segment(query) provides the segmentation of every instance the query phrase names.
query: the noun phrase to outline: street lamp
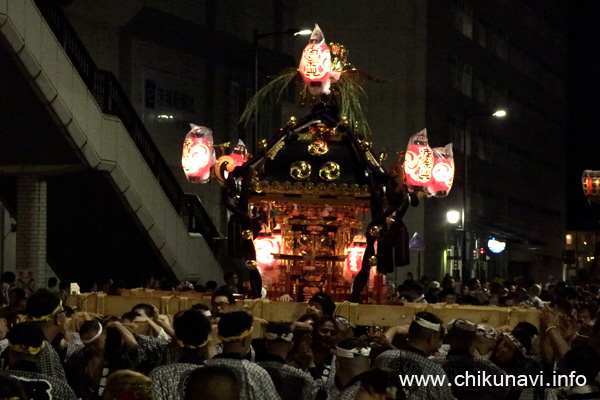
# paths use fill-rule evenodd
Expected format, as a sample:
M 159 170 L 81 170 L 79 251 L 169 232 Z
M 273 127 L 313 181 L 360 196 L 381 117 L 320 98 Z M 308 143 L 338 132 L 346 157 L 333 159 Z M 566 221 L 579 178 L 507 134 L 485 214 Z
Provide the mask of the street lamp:
M 460 215 L 459 211 L 453 210 L 451 210 L 447 212 L 447 221 L 451 224 L 457 224 L 460 219 Z
M 460 272 L 458 268 L 458 261 L 460 257 L 458 253 L 459 245 L 459 238 L 457 232 L 464 229 L 462 228 L 464 227 L 456 228 L 450 231 L 451 239 L 451 245 L 450 247 L 452 255 L 448 256 L 448 248 L 446 247 L 445 255 L 446 253 L 445 267 L 443 273 L 447 273 L 446 264 L 447 260 L 451 260 L 451 264 L 450 271 L 451 275 L 456 279 L 460 276 Z M 461 218 L 461 212 L 454 210 L 449 210 L 446 214 L 447 222 L 452 225 L 457 225 Z
M 501 108 L 491 113 L 486 113 L 470 114 L 465 112 L 463 118 L 462 149 L 464 162 L 463 167 L 463 208 L 461 221 L 462 227 L 462 244 L 461 248 L 462 274 L 462 279 L 464 282 L 466 278 L 470 278 L 470 274 L 467 249 L 467 240 L 466 217 L 468 215 L 467 204 L 467 191 L 468 167 L 467 144 L 467 134 L 468 122 L 472 119 L 478 117 L 488 117 L 503 118 L 507 116 L 507 112 Z
M 267 37 L 274 36 L 290 35 L 297 36 L 303 36 L 310 35 L 313 31 L 308 29 L 302 30 L 297 29 L 299 28 L 292 28 L 284 31 L 269 32 L 267 33 L 258 33 L 258 29 L 254 29 L 253 34 L 253 44 L 255 60 L 254 71 L 254 94 L 258 93 L 258 44 L 259 40 Z M 255 115 L 253 138 L 253 143 L 254 153 L 256 153 L 258 148 L 257 146 L 258 132 L 258 110 L 256 110 Z

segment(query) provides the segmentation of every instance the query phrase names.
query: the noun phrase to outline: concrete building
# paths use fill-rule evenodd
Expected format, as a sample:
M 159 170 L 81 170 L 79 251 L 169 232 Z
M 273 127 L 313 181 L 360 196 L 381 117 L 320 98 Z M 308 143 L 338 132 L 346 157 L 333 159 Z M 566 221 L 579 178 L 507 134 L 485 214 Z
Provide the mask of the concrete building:
M 450 134 L 459 158 L 456 190 L 448 200 L 448 204 L 436 203 L 427 207 L 426 216 L 429 241 L 441 243 L 442 232 L 448 229 L 444 224 L 443 215 L 448 208 L 462 209 L 461 192 L 467 175 L 467 211 L 466 215 L 468 270 L 474 275 L 522 276 L 542 280 L 549 275 L 560 276 L 565 229 L 566 121 L 566 75 L 567 69 L 566 2 L 506 1 L 484 2 L 429 2 L 427 120 L 432 130 Z M 490 236 L 507 242 L 504 253 L 492 254 L 486 246 Z M 508 116 L 501 120 L 490 116 L 496 109 L 506 109 Z M 467 165 L 463 161 L 462 149 L 466 149 Z M 444 263 L 442 258 L 430 261 Z
M 418 209 L 411 209 L 406 222 L 409 230 L 423 234 L 427 248 L 422 257 L 421 273 L 431 278 L 461 272 L 462 226 L 447 224 L 446 212 L 453 209 L 462 213 L 464 180 L 467 176 L 466 209 L 466 250 L 469 260 L 464 269 L 467 277 L 518 276 L 541 279 L 550 274 L 560 276 L 565 225 L 565 165 L 567 44 L 566 39 L 566 1 L 442 1 L 400 1 L 390 2 L 326 1 L 297 9 L 300 27 L 318 21 L 328 41 L 340 41 L 349 48 L 351 60 L 357 67 L 389 82 L 385 84 L 367 84 L 369 118 L 374 134 L 374 149 L 404 150 L 410 135 L 427 126 L 431 146 L 441 146 L 453 141 L 456 165 L 455 186 L 447 198 L 423 200 Z M 499 254 L 492 253 L 486 244 L 491 237 L 507 242 L 506 250 Z M 413 263 L 396 276 L 404 280 L 404 271 L 417 272 L 416 255 L 412 252 Z M 509 115 L 502 120 L 493 118 L 492 113 L 498 109 L 505 109 Z M 465 148 L 468 162 L 464 163 Z

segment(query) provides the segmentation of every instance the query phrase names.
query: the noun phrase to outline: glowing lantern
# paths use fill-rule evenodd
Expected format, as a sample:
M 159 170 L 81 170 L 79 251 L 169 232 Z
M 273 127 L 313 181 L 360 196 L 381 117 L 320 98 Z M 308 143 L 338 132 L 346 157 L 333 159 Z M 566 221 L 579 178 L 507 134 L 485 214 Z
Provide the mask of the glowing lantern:
M 433 152 L 428 143 L 426 129 L 422 130 L 410 138 L 408 147 L 405 155 L 404 168 L 408 187 L 413 191 L 421 190 L 430 181 L 434 162 L 434 157 Z
M 500 253 L 504 251 L 506 247 L 506 242 L 501 241 L 497 240 L 493 237 L 492 238 L 488 240 L 488 247 L 491 252 L 496 254 Z
M 592 170 L 584 170 L 582 176 L 582 184 L 584 193 L 588 201 L 596 203 L 600 202 L 600 171 Z
M 443 197 L 447 196 L 452 187 L 454 176 L 454 166 L 452 148 L 452 144 L 449 144 L 443 148 L 433 148 L 434 158 L 434 165 L 432 170 L 431 179 L 427 187 L 429 195 L 435 197 Z
M 350 273 L 355 274 L 359 272 L 362 266 L 362 261 L 365 250 L 365 247 L 356 246 L 352 246 L 347 249 L 346 268 Z
M 278 260 L 274 260 L 273 253 L 277 254 L 281 253 L 281 248 L 282 242 L 281 235 L 275 235 L 273 236 L 267 236 L 259 237 L 254 240 L 254 244 L 256 253 L 256 261 L 261 268 L 276 266 Z
M 208 128 L 191 124 L 190 125 L 192 129 L 186 136 L 183 147 L 182 160 L 182 166 L 187 178 L 189 182 L 198 183 L 205 183 L 209 181 L 210 177 L 210 170 L 214 161 L 213 148 L 212 131 Z
M 234 160 L 236 168 L 238 166 L 239 166 L 243 165 L 246 160 L 247 156 L 247 151 L 246 147 L 244 143 L 241 139 L 238 139 L 238 143 L 233 150 L 229 156 Z
M 322 93 L 329 94 L 329 88 L 330 84 L 329 80 L 331 72 L 331 56 L 329 48 L 325 42 L 323 33 L 316 24 L 312 34 L 309 43 L 304 49 L 299 67 L 299 70 L 310 93 L 316 96 Z

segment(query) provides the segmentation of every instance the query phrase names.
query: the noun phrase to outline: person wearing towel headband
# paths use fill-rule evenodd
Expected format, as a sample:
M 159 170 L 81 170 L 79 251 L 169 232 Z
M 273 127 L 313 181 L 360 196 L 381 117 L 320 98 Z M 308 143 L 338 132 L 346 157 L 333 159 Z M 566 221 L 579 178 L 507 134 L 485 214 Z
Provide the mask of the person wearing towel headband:
M 474 343 L 476 339 L 478 326 L 474 323 L 465 319 L 454 319 L 448 325 L 448 333 L 445 337 L 445 342 L 449 344 L 449 350 L 447 355 L 433 358 L 432 361 L 439 363 L 446 373 L 451 382 L 455 382 L 467 372 L 474 376 L 480 371 L 482 371 L 489 376 L 497 376 L 498 381 L 505 376 L 504 371 L 487 359 L 476 354 Z M 452 385 L 452 394 L 459 400 L 466 399 L 504 399 L 510 387 L 502 386 L 485 387 L 473 385 L 465 386 Z
M 77 397 L 66 381 L 66 380 L 55 375 L 45 374 L 41 373 L 38 367 L 38 361 L 43 351 L 49 344 L 44 340 L 44 336 L 40 328 L 37 324 L 30 322 L 26 322 L 15 325 L 8 334 L 8 347 L 3 354 L 2 358 L 8 361 L 8 369 L 7 373 L 21 382 L 28 396 L 27 398 L 32 400 L 43 399 L 75 400 Z
M 72 355 L 65 366 L 69 383 L 77 395 L 83 399 L 95 399 L 103 393 L 108 375 L 113 372 L 120 369 L 132 369 L 139 357 L 138 344 L 133 334 L 120 321 L 111 321 L 105 327 L 97 320 L 85 321 L 80 328 L 79 332 L 81 340 L 85 347 Z
M 520 328 L 516 328 L 509 333 L 505 334 L 499 339 L 492 356 L 491 361 L 493 362 L 508 374 L 517 376 L 522 375 L 528 375 L 532 377 L 538 376 L 543 369 L 541 363 L 528 355 L 531 349 L 532 343 L 532 339 L 530 333 Z M 535 398 L 544 398 L 545 388 L 538 386 L 533 388 L 517 387 L 513 387 L 506 398 L 518 398 L 522 391 L 534 392 Z
M 358 338 L 348 338 L 343 340 L 337 345 L 335 350 L 336 358 L 336 373 L 334 379 L 327 382 L 326 388 L 329 399 L 348 400 L 354 399 L 360 387 L 360 375 L 368 370 L 370 366 L 370 354 L 371 350 L 365 341 Z
M 379 355 L 374 362 L 375 367 L 393 368 L 398 374 L 417 377 L 430 375 L 439 377 L 446 382 L 440 386 L 433 383 L 418 386 L 415 382 L 412 386 L 406 388 L 410 394 L 410 398 L 423 399 L 453 399 L 451 388 L 446 384 L 449 382 L 445 372 L 441 366 L 428 358 L 439 348 L 444 337 L 445 328 L 441 320 L 433 314 L 428 312 L 417 312 L 409 328 L 409 334 L 407 346 L 404 350 L 388 350 Z
M 318 390 L 318 386 L 310 374 L 299 369 L 286 364 L 289 355 L 294 345 L 293 341 L 294 333 L 292 333 L 290 324 L 282 323 L 270 323 L 265 337 L 266 341 L 266 352 L 265 361 L 258 362 L 270 375 L 277 390 L 282 399 L 298 400 L 307 399 L 314 399 Z
M 238 371 L 243 380 L 240 383 L 241 390 L 240 398 L 272 400 L 279 400 L 280 398 L 267 371 L 263 368 L 256 364 L 244 359 L 250 349 L 252 339 L 253 325 L 253 317 L 244 311 L 235 311 L 230 313 L 222 314 L 218 324 L 218 337 L 223 343 L 223 353 L 216 355 L 213 359 L 206 362 L 205 366 L 226 366 Z
M 46 289 L 40 289 L 29 297 L 26 308 L 26 312 L 29 321 L 35 322 L 41 329 L 47 342 L 51 344 L 42 354 L 40 360 L 40 364 L 42 368 L 42 372 L 53 375 L 57 374 L 64 379 L 66 376 L 62 365 L 65 361 L 67 355 L 69 343 L 66 339 L 63 331 L 66 320 L 66 316 L 62 302 L 57 295 Z M 76 350 L 80 349 L 81 345 L 71 349 L 71 353 Z
M 155 400 L 184 399 L 184 387 L 180 385 L 182 378 L 191 371 L 202 365 L 208 358 L 208 350 L 212 326 L 209 319 L 206 315 L 209 311 L 196 309 L 189 309 L 176 315 L 174 321 L 175 335 L 174 342 L 167 346 L 163 353 L 163 360 L 175 361 L 155 368 L 149 375 L 153 382 L 153 391 Z

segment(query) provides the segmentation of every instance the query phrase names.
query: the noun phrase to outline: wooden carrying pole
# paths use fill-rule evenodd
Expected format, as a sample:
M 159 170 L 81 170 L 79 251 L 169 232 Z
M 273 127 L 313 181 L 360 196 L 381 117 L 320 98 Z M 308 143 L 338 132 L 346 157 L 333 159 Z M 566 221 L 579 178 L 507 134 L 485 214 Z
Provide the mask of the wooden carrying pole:
M 372 326 L 387 327 L 409 325 L 414 315 L 420 311 L 427 311 L 437 315 L 445 324 L 456 318 L 467 319 L 475 323 L 488 325 L 492 327 L 509 326 L 513 327 L 518 323 L 524 321 L 529 322 L 539 328 L 540 322 L 538 309 L 519 307 L 469 306 L 438 304 L 406 303 L 401 305 L 372 305 L 343 302 L 337 304 L 335 315 L 340 315 L 356 326 Z M 108 296 L 102 293 L 70 295 L 66 304 L 76 310 L 99 314 L 105 316 L 119 316 L 131 310 L 136 304 L 147 303 L 155 305 L 161 313 L 172 316 L 181 311 L 188 309 L 194 304 L 201 303 L 210 306 L 210 297 L 193 292 L 163 292 L 149 290 L 130 290 L 125 296 Z M 237 300 L 235 309 L 247 311 L 260 321 L 271 322 L 293 322 L 306 312 L 307 304 L 295 302 L 276 302 L 263 299 L 259 300 Z

